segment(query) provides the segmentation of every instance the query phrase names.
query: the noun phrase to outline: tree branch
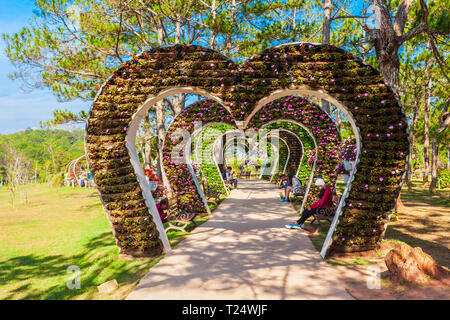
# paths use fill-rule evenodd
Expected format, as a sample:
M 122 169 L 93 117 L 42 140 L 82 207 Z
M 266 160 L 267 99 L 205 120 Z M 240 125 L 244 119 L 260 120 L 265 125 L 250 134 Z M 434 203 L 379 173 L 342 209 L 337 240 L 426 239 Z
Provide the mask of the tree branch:
M 450 112 L 446 111 L 448 112 L 444 112 L 441 116 L 440 123 L 438 128 L 436 131 L 437 134 L 443 133 L 442 132 L 449 126 L 450 122 Z
M 122 64 L 123 62 L 122 58 L 121 58 L 118 50 L 120 38 L 120 36 L 122 28 L 122 17 L 123 13 L 121 12 L 120 14 L 118 31 L 117 34 L 115 48 L 115 52 L 117 57 L 120 61 Z
M 396 37 L 399 42 L 401 44 L 413 38 L 423 32 L 428 30 L 428 9 L 426 5 L 425 0 L 420 0 L 420 3 L 422 11 L 421 21 L 419 25 L 405 34 Z
M 446 74 L 443 62 L 443 58 L 441 57 L 437 48 L 435 44 L 435 40 L 433 35 L 429 32 L 427 32 L 430 39 L 430 43 L 432 50 L 433 54 L 437 61 L 442 72 L 442 73 L 447 80 L 448 81 L 450 82 L 450 80 L 447 74 Z
M 329 19 L 332 21 L 339 19 L 356 18 L 354 19 L 359 18 L 365 19 L 370 17 L 369 16 L 357 15 L 345 15 L 341 16 L 336 16 Z
M 401 36 L 403 33 L 404 28 L 407 21 L 408 15 L 414 0 L 403 0 L 400 4 L 394 19 L 394 23 L 393 27 L 395 32 L 397 36 Z

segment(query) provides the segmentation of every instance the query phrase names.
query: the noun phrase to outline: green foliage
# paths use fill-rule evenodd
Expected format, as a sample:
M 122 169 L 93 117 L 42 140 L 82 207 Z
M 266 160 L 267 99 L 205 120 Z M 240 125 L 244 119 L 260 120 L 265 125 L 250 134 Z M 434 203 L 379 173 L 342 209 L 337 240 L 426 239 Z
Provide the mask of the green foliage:
M 55 174 L 52 178 L 50 182 L 51 187 L 52 186 L 59 187 L 63 186 L 64 182 L 64 174 L 62 171 L 61 173 Z
M 438 177 L 441 189 L 442 188 L 446 188 L 450 187 L 450 169 L 440 169 L 442 170 L 438 170 Z
M 52 174 L 58 173 L 65 170 L 65 166 L 72 160 L 84 154 L 84 130 L 67 131 L 61 130 L 42 129 L 36 130 L 27 129 L 13 134 L 4 135 L 0 135 L 0 154 L 3 153 L 8 145 L 12 145 L 15 149 L 23 154 L 29 166 L 29 179 L 34 179 L 35 173 L 37 173 L 37 181 L 40 182 L 46 181 L 48 177 Z
M 129 1 L 101 0 L 97 1 L 83 0 L 42 0 L 36 2 L 35 18 L 18 33 L 2 35 L 7 44 L 6 54 L 17 69 L 10 76 L 14 79 L 22 79 L 24 83 L 32 87 L 43 86 L 50 88 L 59 99 L 66 100 L 78 98 L 92 100 L 100 86 L 117 67 L 138 53 L 160 44 L 187 43 L 208 43 L 215 48 L 239 59 L 248 56 L 279 42 L 288 42 L 305 40 L 315 31 L 319 30 L 320 24 L 312 19 L 316 6 L 308 0 L 272 1 L 237 1 L 235 8 L 230 1 L 217 0 L 215 8 L 210 1 Z
M 222 181 L 221 174 L 218 169 L 213 158 L 213 150 L 215 142 L 221 135 L 226 133 L 227 130 L 234 129 L 230 124 L 218 124 L 214 123 L 203 129 L 201 133 L 195 139 L 194 161 L 199 162 L 200 170 L 200 180 L 205 179 L 207 182 L 209 190 L 221 193 L 227 193 Z M 189 108 L 200 108 L 209 101 L 207 99 L 203 102 L 194 104 L 189 106 Z
M 53 118 L 47 121 L 41 121 L 40 124 L 42 128 L 50 128 L 65 124 L 82 123 L 86 121 L 88 117 L 88 116 L 87 112 L 83 111 L 81 111 L 77 114 L 74 113 L 66 109 L 64 110 L 57 109 L 53 111 Z

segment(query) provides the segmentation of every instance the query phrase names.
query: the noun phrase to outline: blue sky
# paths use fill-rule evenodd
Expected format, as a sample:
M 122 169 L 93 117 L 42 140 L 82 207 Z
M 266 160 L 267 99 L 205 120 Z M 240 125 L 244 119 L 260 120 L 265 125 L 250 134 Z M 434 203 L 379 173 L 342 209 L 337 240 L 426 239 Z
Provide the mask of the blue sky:
M 39 121 L 44 120 L 49 120 L 52 116 L 52 111 L 56 109 L 68 109 L 74 112 L 82 110 L 88 110 L 90 106 L 90 102 L 85 102 L 80 100 L 62 103 L 57 101 L 56 97 L 47 89 L 36 89 L 31 92 L 25 92 L 21 88 L 21 81 L 8 79 L 8 74 L 14 71 L 14 68 L 4 53 L 5 43 L 0 37 L 0 134 L 4 134 L 13 133 L 28 127 L 35 128 L 39 128 Z M 33 15 L 34 0 L 0 0 L 0 34 L 18 32 L 22 27 L 26 25 Z

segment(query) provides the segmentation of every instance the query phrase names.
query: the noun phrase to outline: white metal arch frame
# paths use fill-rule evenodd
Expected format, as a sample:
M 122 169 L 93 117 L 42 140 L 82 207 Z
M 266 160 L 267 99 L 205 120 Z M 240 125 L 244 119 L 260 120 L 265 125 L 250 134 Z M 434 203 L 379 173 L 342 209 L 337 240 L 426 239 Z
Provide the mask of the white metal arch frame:
M 294 132 L 290 130 L 283 128 L 278 128 L 275 130 L 287 132 L 296 138 L 299 142 L 301 146 L 302 154 L 301 158 L 300 159 L 299 164 L 297 168 L 296 175 L 297 176 L 299 170 L 303 160 L 305 151 L 303 143 L 299 136 Z M 283 173 L 284 174 L 285 172 L 288 161 L 289 161 L 290 154 L 289 152 L 289 156 L 284 168 Z M 270 135 L 270 133 L 266 133 L 266 135 Z M 281 120 L 280 122 L 282 122 Z
M 228 192 L 229 190 L 225 183 L 223 179 L 222 174 L 220 171 L 217 159 L 216 150 L 216 145 L 220 138 L 221 140 L 224 135 L 227 135 L 233 132 L 236 132 L 241 133 L 241 129 L 232 128 L 234 129 L 228 129 L 226 132 L 222 133 L 217 137 L 215 139 L 212 143 L 212 158 L 217 169 L 223 185 L 226 191 Z M 209 123 L 205 126 L 194 131 L 192 135 L 194 141 L 198 135 L 204 130 L 205 130 L 209 127 L 215 125 L 226 125 L 232 127 L 231 125 L 227 123 L 215 122 L 207 122 Z
M 341 215 L 343 206 L 345 205 L 345 200 L 349 194 L 352 182 L 353 182 L 356 171 L 357 164 L 359 163 L 361 151 L 361 141 L 360 132 L 353 117 L 346 107 L 333 97 L 321 90 L 317 91 L 305 88 L 298 88 L 296 89 L 283 89 L 274 91 L 270 94 L 258 102 L 250 114 L 245 120 L 243 126 L 246 127 L 248 123 L 259 110 L 269 103 L 282 97 L 295 95 L 302 96 L 312 96 L 329 101 L 337 107 L 346 116 L 352 127 L 356 139 L 357 149 L 356 161 L 354 165 L 348 182 L 342 195 L 337 209 L 326 238 L 321 250 L 321 255 L 324 259 L 332 239 L 333 235 L 339 220 L 339 216 Z M 314 140 L 316 147 L 316 155 L 312 173 L 314 173 L 317 159 L 317 142 Z M 309 192 L 313 176 L 311 176 L 307 189 L 307 192 Z M 302 204 L 301 211 L 303 211 L 304 205 L 304 201 Z
M 79 185 L 78 180 L 79 180 L 79 176 L 77 175 L 76 168 L 77 165 L 80 160 L 86 157 L 86 154 L 83 155 L 75 159 L 70 161 L 68 165 L 66 165 L 66 167 L 65 171 L 70 175 L 70 173 L 73 173 L 75 178 L 75 182 L 78 186 Z
M 270 181 L 272 181 L 275 174 L 276 168 L 278 168 L 279 162 L 279 156 L 280 152 L 278 147 L 271 142 L 262 142 L 260 145 L 266 146 L 269 145 L 275 150 L 275 156 L 273 157 L 275 160 L 275 166 L 274 164 L 271 172 L 270 175 L 271 176 Z M 290 153 L 289 147 L 287 143 L 282 139 L 278 137 L 272 135 L 271 139 L 281 141 L 285 144 L 288 149 L 288 153 Z M 260 179 L 262 179 L 264 169 L 265 169 L 268 157 L 266 152 L 266 158 L 261 169 L 260 175 Z
M 282 120 L 273 120 L 269 122 L 264 124 L 262 127 L 262 129 L 269 125 L 273 123 L 280 122 L 288 122 L 301 126 L 309 135 L 312 139 L 314 143 L 315 149 L 315 157 L 313 165 L 308 183 L 305 192 L 305 194 L 300 211 L 301 212 L 303 211 L 306 201 L 309 195 L 309 193 L 314 176 L 315 169 L 316 167 L 316 163 L 318 159 L 318 146 L 317 141 L 315 137 L 309 129 L 302 123 L 289 119 L 284 119 Z
M 269 132 L 263 135 L 262 139 L 269 137 L 272 139 L 274 138 L 278 140 L 283 142 L 287 148 L 288 152 L 288 153 L 285 164 L 284 164 L 282 172 L 284 174 L 286 170 L 287 164 L 289 161 L 291 153 L 289 145 L 284 139 L 276 135 Z M 271 174 L 270 182 L 272 182 L 274 177 L 276 173 L 274 169 L 273 170 Z M 266 143 L 260 143 L 263 145 L 269 145 L 274 146 L 270 143 L 264 142 Z M 261 173 L 265 167 L 266 161 L 265 161 L 262 168 Z M 281 153 L 279 147 L 278 150 L 278 158 L 280 154 Z M 279 159 L 277 162 L 279 163 Z M 261 174 L 260 177 L 262 176 Z
M 138 182 L 141 187 L 143 197 L 159 233 L 162 244 L 165 252 L 171 251 L 171 247 L 162 222 L 148 184 L 147 184 L 144 172 L 139 160 L 135 143 L 136 135 L 143 117 L 147 115 L 150 108 L 158 102 L 169 96 L 184 93 L 198 94 L 209 98 L 215 101 L 228 110 L 222 100 L 214 95 L 200 88 L 192 87 L 174 87 L 163 91 L 156 95 L 146 100 L 136 111 L 133 115 L 126 134 L 126 147 L 130 157 L 130 161 L 136 174 Z M 189 156 L 186 165 L 193 179 L 199 194 L 209 214 L 211 213 L 207 204 L 206 198 L 198 182 L 190 161 L 190 143 L 185 145 L 189 147 L 188 154 L 184 154 Z M 163 181 L 165 185 L 170 186 L 164 170 L 162 170 Z
M 286 170 L 287 164 L 289 161 L 291 155 L 291 151 L 289 145 L 286 140 L 280 137 L 273 136 L 276 139 L 284 143 L 287 149 L 288 153 L 285 164 L 284 164 L 282 172 L 284 174 Z M 270 182 L 272 182 L 274 177 L 276 173 L 276 168 L 278 167 L 279 163 L 280 150 L 278 147 L 278 155 L 277 166 L 274 166 L 273 170 L 271 175 Z M 274 135 L 270 135 L 271 134 L 267 135 L 271 137 Z
M 221 178 L 224 187 L 227 192 L 229 192 L 230 191 L 224 180 L 221 171 L 220 173 L 219 162 L 221 161 L 225 161 L 224 156 L 224 151 L 228 142 L 226 142 L 225 146 L 221 146 L 221 148 L 218 148 L 219 143 L 222 144 L 223 135 L 224 136 L 231 135 L 235 135 L 239 137 L 246 137 L 244 132 L 240 129 L 232 129 L 222 134 L 215 139 L 213 146 L 213 158 L 217 169 Z M 231 138 L 230 141 L 232 141 Z

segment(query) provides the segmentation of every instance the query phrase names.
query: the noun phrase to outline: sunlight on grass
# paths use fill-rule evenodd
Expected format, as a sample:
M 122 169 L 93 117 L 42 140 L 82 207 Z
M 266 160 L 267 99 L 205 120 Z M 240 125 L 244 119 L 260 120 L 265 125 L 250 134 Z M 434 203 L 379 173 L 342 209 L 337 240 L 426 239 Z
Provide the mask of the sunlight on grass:
M 383 243 L 406 243 L 413 247 L 420 247 L 426 252 L 430 254 L 444 266 L 448 266 L 448 248 L 439 241 L 439 239 L 448 239 L 446 230 L 444 226 L 446 223 L 444 211 L 450 204 L 449 189 L 438 190 L 435 194 L 431 195 L 426 187 L 417 179 L 413 179 L 413 187 L 412 191 L 408 191 L 407 186 L 403 185 L 401 196 L 402 201 L 407 207 L 406 212 L 401 212 L 398 216 L 398 221 L 390 222 L 387 229 Z M 329 224 L 323 223 L 317 233 L 309 236 L 316 250 L 320 252 L 328 231 Z M 349 259 L 343 258 L 335 259 L 331 257 L 325 260 L 331 264 L 338 265 L 364 265 L 374 263 L 373 261 L 361 258 L 353 259 Z M 342 193 L 345 187 L 343 182 L 338 181 L 336 186 L 338 195 Z M 377 253 L 375 258 L 382 258 L 383 254 Z M 435 237 L 436 241 L 429 241 L 431 236 Z M 433 212 L 431 216 L 426 215 Z M 442 230 L 446 231 L 444 235 Z
M 103 211 L 97 191 L 90 189 L 73 188 L 67 187 L 55 188 L 44 185 L 28 185 L 27 189 L 29 202 L 25 204 L 19 204 L 13 209 L 7 201 L 9 196 L 6 188 L 0 188 L 0 240 L 2 244 L 0 248 L 0 299 L 124 299 L 137 283 L 163 256 L 151 259 L 119 260 L 117 248 L 107 219 Z M 66 269 L 73 264 L 81 269 L 81 290 L 69 290 L 66 285 L 70 275 Z M 116 278 L 120 288 L 111 294 L 99 294 L 96 286 Z M 172 248 L 188 234 L 178 231 L 169 231 L 168 235 Z M 207 221 L 208 217 L 195 218 L 197 226 Z M 186 230 L 192 230 L 195 224 L 191 224 Z

